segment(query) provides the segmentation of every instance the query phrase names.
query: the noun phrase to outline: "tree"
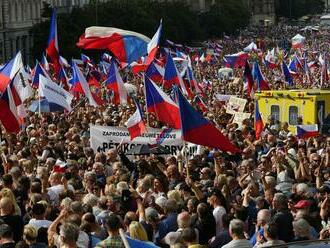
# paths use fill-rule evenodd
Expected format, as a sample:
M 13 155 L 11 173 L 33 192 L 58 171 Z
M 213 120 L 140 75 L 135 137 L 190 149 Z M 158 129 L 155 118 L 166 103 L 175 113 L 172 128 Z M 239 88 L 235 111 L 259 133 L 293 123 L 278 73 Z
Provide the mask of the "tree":
M 292 19 L 297 19 L 303 16 L 308 15 L 318 14 L 323 12 L 324 8 L 324 1 L 320 0 L 279 0 L 277 5 L 276 12 L 277 16 L 284 17 Z

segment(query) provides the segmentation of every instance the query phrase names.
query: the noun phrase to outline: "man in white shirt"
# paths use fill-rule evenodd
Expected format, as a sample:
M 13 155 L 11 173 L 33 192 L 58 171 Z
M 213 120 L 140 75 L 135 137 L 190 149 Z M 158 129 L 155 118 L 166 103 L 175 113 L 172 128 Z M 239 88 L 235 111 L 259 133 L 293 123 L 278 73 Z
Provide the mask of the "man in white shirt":
M 66 190 L 62 182 L 62 174 L 57 172 L 53 172 L 50 176 L 49 178 L 49 182 L 51 186 L 51 187 L 48 188 L 48 194 L 50 198 L 50 200 L 53 206 L 58 206 L 59 204 L 59 195 Z M 69 184 L 67 187 L 68 190 L 74 191 L 74 190 L 73 186 Z
M 220 234 L 223 230 L 223 226 L 222 219 L 223 215 L 226 214 L 226 210 L 223 205 L 224 203 L 225 205 L 224 197 L 221 192 L 221 191 L 217 189 L 213 189 L 208 198 L 208 202 L 213 208 L 213 215 L 215 219 L 216 223 L 216 235 Z
M 249 241 L 245 239 L 244 232 L 244 224 L 241 220 L 237 219 L 233 219 L 230 223 L 229 228 L 229 233 L 233 240 L 227 244 L 221 247 L 224 248 L 252 248 L 252 246 Z
M 46 209 L 44 205 L 40 203 L 37 203 L 32 206 L 32 213 L 33 217 L 29 222 L 29 224 L 36 228 L 37 231 L 41 227 L 49 229 L 48 228 L 51 224 L 53 222 L 45 219 L 45 215 Z

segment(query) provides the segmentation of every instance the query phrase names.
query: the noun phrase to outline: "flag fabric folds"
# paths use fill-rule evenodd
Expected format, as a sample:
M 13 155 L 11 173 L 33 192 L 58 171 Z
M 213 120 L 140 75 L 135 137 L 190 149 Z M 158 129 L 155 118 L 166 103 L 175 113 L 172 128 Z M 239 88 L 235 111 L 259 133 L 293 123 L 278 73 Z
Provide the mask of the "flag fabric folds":
M 294 85 L 293 84 L 293 79 L 287 66 L 284 60 L 282 62 L 282 72 L 285 80 L 288 84 L 290 86 Z
M 148 43 L 147 47 L 148 55 L 146 59 L 146 65 L 148 66 L 154 59 L 156 55 L 159 48 L 159 44 L 162 31 L 162 21 L 161 19 L 160 24 L 156 32 L 149 43 Z
M 253 79 L 257 82 L 257 87 L 258 91 L 263 90 L 269 90 L 270 88 L 267 81 L 263 75 L 257 62 L 254 62 L 252 72 Z
M 235 153 L 240 151 L 232 144 L 227 137 L 226 137 L 211 123 L 192 107 L 184 97 L 178 88 L 176 86 L 175 91 L 176 98 L 178 102 L 180 112 L 180 116 L 182 136 L 183 140 L 193 143 L 219 149 L 223 151 Z
M 135 239 L 130 238 L 132 237 L 125 236 L 125 238 L 130 248 L 159 248 L 159 247 L 150 242 L 143 241 Z
M 20 69 L 22 66 L 23 68 L 22 57 L 21 52 L 18 52 L 15 57 L 5 64 L 0 70 L 0 91 L 1 93 L 5 91 L 10 82 L 15 76 Z
M 77 45 L 79 48 L 86 49 L 93 49 L 108 50 L 120 61 L 122 65 L 126 65 L 138 60 L 141 57 L 147 55 L 148 52 L 147 47 L 150 39 L 142 34 L 131 31 L 119 29 L 111 27 L 105 27 L 94 26 L 86 28 L 85 33 L 81 36 Z
M 133 114 L 127 121 L 126 125 L 130 134 L 130 137 L 132 141 L 135 137 L 137 137 L 146 132 L 146 127 L 143 120 L 142 110 L 137 102 L 135 102 L 136 107 L 136 111 Z
M 243 76 L 244 74 L 244 79 L 247 85 L 247 94 L 250 98 L 251 96 L 251 94 L 254 89 L 254 83 L 252 74 L 250 66 L 247 60 L 246 59 L 245 65 L 244 72 Z
M 117 104 L 127 104 L 127 100 L 128 96 L 122 78 L 119 73 L 118 68 L 115 62 L 113 60 L 112 62 L 109 69 L 109 75 L 105 82 L 107 88 L 113 91 L 114 95 L 114 103 Z
M 258 101 L 256 101 L 255 106 L 255 135 L 257 140 L 259 139 L 264 128 L 264 126 L 261 115 L 259 110 Z
M 81 88 L 82 92 L 87 98 L 91 106 L 97 107 L 98 105 L 93 97 L 92 92 L 91 92 L 88 84 L 85 77 L 84 77 L 82 73 L 75 62 L 73 60 L 72 65 L 72 77 L 71 81 L 72 87 L 76 87 L 77 88 L 79 86 Z
M 236 68 L 240 66 L 240 67 L 244 67 L 245 63 L 245 61 L 248 57 L 248 54 L 244 52 L 238 52 L 240 53 L 226 55 L 224 56 L 227 68 L 228 67 Z
M 316 124 L 312 125 L 297 125 L 297 137 L 303 139 L 307 139 L 313 137 L 318 136 L 319 132 L 318 131 L 318 125 Z
M 49 105 L 54 104 L 61 106 L 62 108 L 68 110 L 66 111 L 71 111 L 71 102 L 73 98 L 73 97 L 70 93 L 66 91 L 60 86 L 52 81 L 41 75 L 40 74 L 39 93 L 39 97 L 44 97 L 48 100 Z
M 49 57 L 54 66 L 55 72 L 58 73 L 60 69 L 60 66 L 59 57 L 60 59 L 58 42 L 57 29 L 57 17 L 56 10 L 54 7 L 53 11 L 51 21 L 50 31 L 46 51 L 47 56 Z
M 49 79 L 50 80 L 51 80 L 48 74 L 39 62 L 37 62 L 37 64 L 34 70 L 34 75 L 32 79 L 32 85 L 34 88 L 38 88 L 39 87 L 39 83 L 40 75 L 41 75 Z
M 145 84 L 145 90 L 147 110 L 150 113 L 155 113 L 156 117 L 159 121 L 163 122 L 176 129 L 180 128 L 180 121 L 179 110 L 178 106 L 174 103 L 172 99 L 163 92 L 153 81 L 146 76 L 144 77 Z
M 0 115 L 0 120 L 4 127 L 7 133 L 17 133 L 20 131 L 20 127 L 18 114 L 16 106 L 20 104 L 20 103 L 16 104 L 15 101 L 13 94 L 12 93 L 11 86 L 9 83 L 0 98 L 0 110 L 1 108 Z

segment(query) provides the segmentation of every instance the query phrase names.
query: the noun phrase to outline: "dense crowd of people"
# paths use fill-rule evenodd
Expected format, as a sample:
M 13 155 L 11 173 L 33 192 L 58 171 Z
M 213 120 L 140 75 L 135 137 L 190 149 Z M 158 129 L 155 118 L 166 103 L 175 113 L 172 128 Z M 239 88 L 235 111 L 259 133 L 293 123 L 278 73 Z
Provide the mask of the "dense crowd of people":
M 265 127 L 260 139 L 256 140 L 253 120 L 254 102 L 249 98 L 244 111 L 251 114 L 251 118 L 244 120 L 240 128 L 226 112 L 226 105 L 216 99 L 215 95 L 219 93 L 247 98 L 243 83 L 243 68 L 235 68 L 234 76 L 242 79 L 234 84 L 231 78 L 219 78 L 218 69 L 223 67 L 223 60 L 219 55 L 210 62 L 194 64 L 194 72 L 198 83 L 206 80 L 211 83 L 205 87 L 203 97 L 208 111 L 203 114 L 220 129 L 243 153 L 231 154 L 205 147 L 188 159 L 182 153 L 162 156 L 148 155 L 128 157 L 121 150 L 121 146 L 102 152 L 94 151 L 90 146 L 89 124 L 107 126 L 123 126 L 135 109 L 134 105 L 120 106 L 110 104 L 96 108 L 81 102 L 71 113 L 29 113 L 25 120 L 24 127 L 18 135 L 12 135 L 2 131 L 0 176 L 1 174 L 0 207 L 0 247 L 78 247 L 82 248 L 99 247 L 123 248 L 126 244 L 125 236 L 162 247 L 179 248 L 183 247 L 194 248 L 202 247 L 219 248 L 265 247 L 296 241 L 326 239 L 330 237 L 329 227 L 330 205 L 330 138 L 322 135 L 305 140 L 299 139 L 288 128 L 288 123 L 281 123 L 271 116 L 265 121 Z M 301 29 L 284 25 L 242 31 L 238 38 L 226 38 L 215 41 L 222 46 L 221 55 L 239 52 L 252 41 L 256 42 L 263 52 L 276 46 L 284 49 L 288 59 L 294 53 L 290 48 L 290 38 Z M 318 56 L 327 50 L 329 35 L 327 29 L 316 32 L 305 33 L 307 40 L 304 48 L 308 61 L 317 61 Z M 294 79 L 296 88 L 307 88 L 320 87 L 320 66 L 314 66 L 308 78 L 301 71 Z M 262 70 L 272 89 L 286 88 L 280 68 L 270 70 L 260 62 Z M 143 105 L 143 82 L 141 77 L 126 71 L 125 79 L 138 88 L 137 97 Z M 164 127 L 153 114 L 149 114 L 149 125 L 153 127 Z M 58 166 L 59 159 L 67 164 L 63 168 Z M 323 82 L 321 87 L 326 87 L 328 82 Z

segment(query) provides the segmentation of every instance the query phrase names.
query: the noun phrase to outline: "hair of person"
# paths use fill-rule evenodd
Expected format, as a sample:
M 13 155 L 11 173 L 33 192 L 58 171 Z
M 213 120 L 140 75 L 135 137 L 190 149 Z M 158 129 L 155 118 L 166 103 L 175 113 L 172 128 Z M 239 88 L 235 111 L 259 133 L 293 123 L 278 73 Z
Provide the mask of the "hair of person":
M 110 231 L 114 232 L 119 230 L 120 226 L 120 220 L 118 216 L 114 214 L 111 214 L 105 218 L 105 225 L 108 231 Z
M 136 239 L 143 241 L 148 241 L 148 237 L 146 231 L 140 222 L 134 221 L 132 221 L 129 226 L 129 233 L 131 238 Z
M 230 223 L 229 228 L 231 235 L 233 235 L 239 237 L 244 237 L 244 225 L 243 221 L 242 221 L 238 219 L 232 219 Z
M 64 243 L 68 243 L 77 242 L 79 235 L 79 228 L 77 225 L 70 223 L 67 222 L 62 225 L 61 224 L 60 231 L 60 235 L 63 239 Z

